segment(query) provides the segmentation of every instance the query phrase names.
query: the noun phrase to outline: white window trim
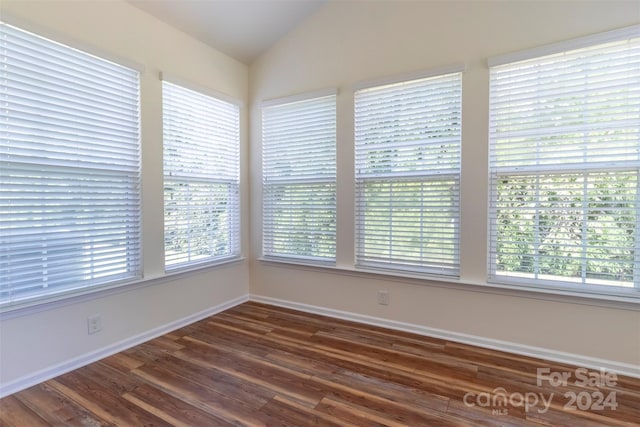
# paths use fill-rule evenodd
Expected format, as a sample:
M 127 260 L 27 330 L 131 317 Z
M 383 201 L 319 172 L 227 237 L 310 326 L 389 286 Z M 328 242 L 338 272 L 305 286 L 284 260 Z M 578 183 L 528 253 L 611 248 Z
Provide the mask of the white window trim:
M 607 289 L 607 285 L 598 285 L 582 283 L 575 283 L 581 289 L 574 289 L 566 282 L 555 282 L 549 279 L 519 278 L 507 275 L 508 279 L 502 279 L 503 275 L 497 277 L 496 272 L 496 254 L 491 252 L 491 246 L 495 236 L 491 226 L 492 216 L 491 198 L 492 186 L 491 168 L 489 170 L 489 183 L 487 228 L 489 232 L 487 239 L 487 283 L 492 286 L 509 289 L 566 295 L 588 298 L 595 298 L 607 301 L 621 301 L 640 304 L 640 284 L 636 279 L 640 274 L 640 254 L 636 252 L 634 272 L 634 286 L 622 289 Z M 488 67 L 495 67 L 593 46 L 627 39 L 640 37 L 640 25 L 635 25 L 605 32 L 516 52 L 492 57 L 487 60 Z M 625 166 L 618 162 L 603 163 L 593 163 L 578 169 L 574 164 L 543 167 L 539 166 L 527 167 L 500 167 L 500 175 L 521 175 L 529 170 L 533 173 L 542 174 L 548 172 L 585 173 L 602 171 L 629 170 L 629 166 Z M 640 215 L 638 215 L 636 228 L 640 229 Z
M 640 32 L 640 25 L 635 25 L 613 30 L 602 33 L 590 35 L 583 37 L 537 47 L 520 51 L 492 57 L 487 60 L 488 67 L 493 67 L 544 56 L 587 47 L 598 44 L 621 40 L 626 38 L 637 37 Z
M 232 259 L 227 259 L 214 263 L 173 270 L 160 275 L 145 277 L 139 279 L 123 282 L 106 284 L 89 289 L 72 290 L 22 303 L 0 309 L 0 321 L 62 307 L 121 293 L 133 291 L 149 286 L 153 286 L 201 274 L 205 274 L 209 271 L 228 267 L 247 260 L 243 256 Z
M 162 71 L 158 73 L 160 81 L 166 82 L 206 95 L 237 106 L 242 109 L 244 105 L 243 101 L 236 98 L 223 92 L 221 92 L 207 86 L 196 83 L 190 80 L 168 72 Z
M 261 133 L 260 143 L 261 161 L 260 173 L 261 177 L 260 190 L 261 188 L 260 210 L 261 214 L 260 235 L 260 259 L 269 260 L 276 262 L 290 263 L 300 265 L 335 267 L 337 260 L 338 247 L 337 230 L 337 216 L 338 212 L 337 207 L 337 172 L 334 180 L 330 181 L 336 184 L 336 252 L 333 259 L 331 260 L 309 256 L 291 256 L 271 254 L 265 254 L 264 245 L 264 212 L 265 192 L 263 162 L 263 147 L 264 137 Z M 263 125 L 262 121 L 263 119 L 262 110 L 266 108 L 332 96 L 336 97 L 336 111 L 339 91 L 338 88 L 325 88 L 292 95 L 274 98 L 266 98 L 258 104 L 261 130 Z M 337 129 L 338 121 L 336 115 L 336 146 L 337 144 Z M 336 170 L 337 168 L 337 145 L 336 147 Z M 319 182 L 317 179 L 313 182 Z
M 425 70 L 408 73 L 404 73 L 391 76 L 374 79 L 364 80 L 356 83 L 351 87 L 354 92 L 374 87 L 389 85 L 434 77 L 442 75 L 458 73 L 464 73 L 466 68 L 465 64 L 461 63 L 452 65 Z
M 237 201 L 236 199 L 238 214 L 236 219 L 238 235 L 236 239 L 237 241 L 237 252 L 224 256 L 213 258 L 208 258 L 201 261 L 194 261 L 167 268 L 166 261 L 166 254 L 163 250 L 163 258 L 164 270 L 166 275 L 171 275 L 182 272 L 188 272 L 232 262 L 242 259 L 243 248 L 242 241 L 242 187 L 241 183 L 242 167 L 242 111 L 243 105 L 242 101 L 218 91 L 171 74 L 160 72 L 159 77 L 161 81 L 199 93 L 208 96 L 235 106 L 238 108 L 238 160 Z M 228 180 L 220 180 L 219 183 L 228 183 Z M 163 224 L 163 236 L 166 230 Z M 163 170 L 163 187 L 165 177 Z
M 286 104 L 303 101 L 310 100 L 316 98 L 331 96 L 336 96 L 340 93 L 337 88 L 325 88 L 327 89 L 322 89 L 289 96 L 267 99 L 262 101 L 258 104 L 259 109 Z
M 79 52 L 102 62 L 106 62 L 127 69 L 136 73 L 138 83 L 136 93 L 137 97 L 138 135 L 137 148 L 138 156 L 137 177 L 138 195 L 137 199 L 138 215 L 136 241 L 138 255 L 137 262 L 138 267 L 136 275 L 97 283 L 92 285 L 82 284 L 56 289 L 52 292 L 32 296 L 12 298 L 9 302 L 0 306 L 0 314 L 18 311 L 25 307 L 39 306 L 51 300 L 68 299 L 78 295 L 89 295 L 99 292 L 103 289 L 119 287 L 143 280 L 144 270 L 144 261 L 142 236 L 143 232 L 142 185 L 142 170 L 141 166 L 142 154 L 141 137 L 142 131 L 141 114 L 142 98 L 141 93 L 142 77 L 145 67 L 141 64 L 110 53 L 81 42 L 49 29 L 18 18 L 10 14 L 3 13 L 1 17 L 0 22 L 21 31 L 32 34 L 48 42 L 62 46 L 66 49 Z
M 60 32 L 51 29 L 44 25 L 36 24 L 32 21 L 26 20 L 5 11 L 1 10 L 0 17 L 0 21 L 10 25 L 35 34 L 39 36 L 74 49 L 79 50 L 102 59 L 139 72 L 141 76 L 145 73 L 146 67 L 141 63 L 126 57 L 120 56 L 89 43 L 84 42 Z
M 454 274 L 439 273 L 437 268 L 424 270 L 419 272 L 415 269 L 401 263 L 375 262 L 358 263 L 359 244 L 358 237 L 364 233 L 358 223 L 358 210 L 357 203 L 358 181 L 356 159 L 354 158 L 353 194 L 355 207 L 353 220 L 354 228 L 354 269 L 358 271 L 394 275 L 413 277 L 454 279 L 459 278 L 462 267 L 460 256 L 461 238 L 454 243 L 455 251 L 458 255 L 458 264 Z M 462 90 L 464 72 L 466 68 L 464 63 L 451 65 L 374 79 L 365 80 L 357 83 L 352 86 L 354 101 L 356 92 L 376 87 L 396 84 L 409 83 L 418 80 L 459 73 L 461 77 L 460 85 Z M 406 173 L 399 175 L 400 179 L 415 177 L 416 179 L 427 180 L 431 178 L 446 180 L 450 178 L 458 182 L 458 233 L 460 233 L 461 210 L 462 168 L 462 133 L 464 120 L 460 122 L 460 169 L 455 169 L 417 172 L 410 174 Z M 374 181 L 380 180 L 380 177 L 365 177 L 360 179 L 361 182 Z M 463 101 L 461 98 L 460 105 L 461 119 L 463 110 Z M 354 134 L 354 152 L 355 148 L 355 132 Z M 353 110 L 355 125 L 355 110 Z

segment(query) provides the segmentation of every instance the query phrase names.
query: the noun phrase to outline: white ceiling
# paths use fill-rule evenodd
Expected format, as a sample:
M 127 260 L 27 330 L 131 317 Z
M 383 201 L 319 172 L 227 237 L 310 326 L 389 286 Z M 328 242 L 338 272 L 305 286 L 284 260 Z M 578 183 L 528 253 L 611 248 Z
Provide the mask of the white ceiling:
M 226 54 L 248 65 L 328 0 L 127 0 L 133 5 L 170 25 L 175 27 Z

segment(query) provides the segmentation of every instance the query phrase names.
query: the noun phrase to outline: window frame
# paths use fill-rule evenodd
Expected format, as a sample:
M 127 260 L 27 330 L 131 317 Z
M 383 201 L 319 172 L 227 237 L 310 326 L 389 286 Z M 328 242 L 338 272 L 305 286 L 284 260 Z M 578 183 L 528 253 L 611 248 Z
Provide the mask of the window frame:
M 354 150 L 355 154 L 354 177 L 354 199 L 355 205 L 354 234 L 355 242 L 354 247 L 355 269 L 365 271 L 379 271 L 386 274 L 390 274 L 440 278 L 447 280 L 459 279 L 460 271 L 460 231 L 461 209 L 462 153 L 462 89 L 465 67 L 462 63 L 424 71 L 362 82 L 353 86 L 354 94 Z M 442 170 L 399 173 L 397 178 L 359 175 L 358 162 L 358 157 L 356 97 L 358 92 L 362 90 L 383 88 L 393 85 L 412 84 L 421 80 L 440 77 L 444 78 L 459 74 L 458 82 L 460 93 L 457 112 L 459 117 L 457 148 L 457 168 L 450 168 Z M 390 260 L 378 262 L 364 259 L 364 245 L 365 235 L 364 231 L 365 221 L 361 218 L 364 207 L 360 206 L 365 200 L 364 193 L 365 189 L 360 188 L 368 182 L 377 182 L 395 184 L 403 182 L 411 182 L 423 186 L 430 183 L 452 181 L 456 188 L 454 194 L 455 200 L 452 206 L 456 220 L 454 227 L 453 251 L 454 263 L 447 266 L 423 266 L 412 264 L 405 260 L 394 261 Z
M 105 168 L 106 163 L 102 164 L 98 162 L 93 166 L 94 174 L 98 171 L 125 176 L 130 176 L 127 193 L 134 195 L 126 199 L 132 201 L 135 212 L 134 218 L 129 223 L 126 234 L 135 236 L 126 238 L 127 245 L 118 249 L 127 255 L 122 261 L 126 268 L 126 272 L 105 276 L 105 280 L 97 280 L 102 273 L 95 274 L 95 263 L 99 258 L 91 250 L 82 256 L 92 258 L 90 275 L 93 279 L 79 280 L 69 284 L 50 288 L 50 292 L 40 292 L 18 297 L 10 297 L 0 302 L 0 312 L 10 312 L 24 307 L 39 306 L 49 301 L 64 299 L 74 296 L 87 294 L 140 281 L 143 273 L 142 246 L 142 183 L 141 160 L 142 156 L 141 137 L 141 81 L 144 68 L 140 65 L 78 43 L 42 28 L 35 28 L 4 14 L 0 24 L 23 34 L 25 40 L 30 39 L 52 52 L 56 51 L 63 55 L 79 56 L 89 61 L 94 60 L 94 65 L 107 63 L 120 69 L 135 74 L 135 86 L 129 90 L 136 95 L 133 101 L 135 120 L 135 136 L 130 139 L 135 152 L 133 161 L 135 171 L 126 169 L 121 165 L 116 168 Z M 31 162 L 25 165 L 42 174 L 42 164 L 52 173 L 57 170 L 61 175 L 83 169 L 72 160 L 65 166 L 57 160 L 51 164 Z M 61 146 L 56 144 L 48 144 L 56 150 L 50 152 L 56 154 Z M 96 242 L 84 244 L 95 247 Z M 43 179 L 51 174 L 42 175 Z M 59 62 L 63 66 L 68 62 Z M 92 234 L 95 238 L 95 226 Z M 115 125 L 109 129 L 115 129 Z
M 241 130 L 240 126 L 242 105 L 240 101 L 232 97 L 193 83 L 171 74 L 160 72 L 160 79 L 162 83 L 163 157 L 163 218 L 163 240 L 164 246 L 163 253 L 164 269 L 166 274 L 183 271 L 187 271 L 236 261 L 242 257 L 242 244 L 240 171 L 241 167 L 240 160 Z M 230 130 L 225 126 L 224 131 L 235 132 L 234 152 L 232 156 L 234 171 L 225 178 L 217 178 L 180 173 L 167 175 L 166 152 L 166 125 L 165 84 L 171 85 L 176 90 L 181 92 L 180 96 L 188 96 L 193 93 L 197 97 L 210 99 L 213 103 L 218 103 L 235 109 L 235 128 Z M 225 211 L 228 216 L 228 227 L 227 231 L 229 251 L 225 254 L 208 256 L 198 259 L 191 259 L 189 254 L 189 260 L 167 264 L 167 229 L 166 218 L 167 212 L 166 189 L 167 177 L 188 184 L 211 185 L 224 184 L 228 186 L 226 202 L 232 205 Z M 221 148 L 217 145 L 209 147 L 212 155 Z M 230 147 L 222 147 L 223 151 Z
M 335 266 L 337 257 L 337 111 L 337 101 L 338 89 L 331 88 L 285 97 L 272 99 L 264 101 L 260 104 L 261 128 L 261 170 L 262 210 L 261 257 L 265 260 L 324 266 Z M 332 159 L 332 174 L 319 172 L 310 176 L 305 173 L 299 173 L 286 177 L 275 176 L 280 172 L 274 169 L 273 175 L 265 170 L 273 169 L 266 162 L 265 150 L 268 144 L 265 139 L 265 135 L 268 124 L 265 124 L 265 111 L 274 108 L 292 106 L 299 104 L 318 102 L 331 98 L 332 106 L 332 116 L 326 116 L 332 119 L 332 126 L 328 132 L 332 132 L 332 145 L 328 154 Z M 333 204 L 322 204 L 321 206 L 332 209 L 332 227 L 331 234 L 333 249 L 329 256 L 320 256 L 291 253 L 278 252 L 273 249 L 274 241 L 272 226 L 267 226 L 269 222 L 273 220 L 271 211 L 277 208 L 277 204 L 272 205 L 269 196 L 270 187 L 287 186 L 302 186 L 311 184 L 322 187 L 328 185 L 333 187 L 318 194 L 332 194 Z M 291 198 L 299 194 L 305 194 L 295 190 L 291 194 Z M 309 144 L 307 140 L 302 144 Z M 274 146 L 278 143 L 273 141 Z
M 492 134 L 492 105 L 493 90 L 490 86 L 489 131 L 488 145 L 489 153 L 488 198 L 487 283 L 514 289 L 532 290 L 538 292 L 557 292 L 606 298 L 640 298 L 640 214 L 637 209 L 640 204 L 640 159 L 635 160 L 635 165 L 614 162 L 596 165 L 585 162 L 572 164 L 499 167 L 493 165 L 491 160 L 495 149 Z M 592 175 L 626 171 L 636 175 L 636 197 L 635 254 L 633 280 L 632 286 L 614 286 L 606 284 L 585 283 L 584 271 L 582 281 L 571 280 L 563 276 L 565 280 L 546 278 L 517 277 L 517 274 L 498 274 L 497 265 L 497 220 L 498 208 L 496 199 L 499 176 L 535 176 L 539 179 L 557 177 L 561 175 L 582 175 L 586 192 L 587 180 Z M 537 60 L 543 61 L 545 57 L 624 40 L 640 37 L 640 24 L 607 32 L 490 58 L 488 62 L 490 73 L 497 67 L 518 63 L 522 61 Z M 584 205 L 581 209 L 582 215 L 586 215 Z M 535 209 L 540 209 L 538 200 Z

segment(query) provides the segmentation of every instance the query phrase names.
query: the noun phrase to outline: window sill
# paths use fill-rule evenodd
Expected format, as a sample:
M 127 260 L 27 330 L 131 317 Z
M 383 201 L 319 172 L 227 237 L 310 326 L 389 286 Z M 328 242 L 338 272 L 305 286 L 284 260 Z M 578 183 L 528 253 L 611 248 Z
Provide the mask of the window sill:
M 332 269 L 337 268 L 335 261 L 326 261 L 311 259 L 289 257 L 267 256 L 263 256 L 258 259 L 259 261 L 267 263 L 284 264 L 300 266 L 312 267 L 327 268 Z
M 354 277 L 396 282 L 400 283 L 444 288 L 472 292 L 476 292 L 525 298 L 594 306 L 635 311 L 640 311 L 640 291 L 637 297 L 617 294 L 611 295 L 589 292 L 583 292 L 567 289 L 518 285 L 510 285 L 462 279 L 452 277 L 431 275 L 422 275 L 386 270 L 377 270 L 342 266 L 320 265 L 288 260 L 259 258 L 260 262 L 267 266 L 292 268 Z
M 199 271 L 205 269 L 240 261 L 245 259 L 239 256 L 229 256 L 227 257 L 211 260 L 207 260 L 200 262 L 193 262 L 185 265 L 172 268 L 165 268 L 165 274 L 162 276 L 157 277 L 164 277 L 182 274 L 195 271 Z
M 244 256 L 224 259 L 214 263 L 194 265 L 180 269 L 169 271 L 162 275 L 141 278 L 128 281 L 108 284 L 92 287 L 73 289 L 49 296 L 45 296 L 20 302 L 0 308 L 0 320 L 4 320 L 74 304 L 146 287 L 157 285 L 220 268 L 237 264 L 245 260 Z

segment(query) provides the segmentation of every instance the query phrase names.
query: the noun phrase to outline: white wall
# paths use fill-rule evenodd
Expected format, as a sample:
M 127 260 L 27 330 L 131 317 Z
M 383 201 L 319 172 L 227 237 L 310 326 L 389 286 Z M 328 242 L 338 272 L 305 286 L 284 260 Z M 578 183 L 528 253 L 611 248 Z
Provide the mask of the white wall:
M 142 65 L 141 91 L 143 195 L 143 246 L 145 279 L 163 276 L 162 192 L 162 132 L 160 71 L 231 96 L 243 102 L 241 129 L 243 216 L 243 247 L 248 248 L 247 111 L 248 69 L 242 64 L 170 27 L 122 1 L 1 1 L 0 15 L 4 19 L 38 33 Z M 227 265 L 171 278 L 150 281 L 113 292 L 72 299 L 64 303 L 10 313 L 0 317 L 0 382 L 3 392 L 11 391 L 89 359 L 105 349 L 114 349 L 122 343 L 127 343 L 198 313 L 203 313 L 245 297 L 249 289 L 248 261 L 241 261 Z M 104 331 L 94 335 L 87 335 L 87 316 L 101 314 Z
M 640 305 L 604 303 L 588 300 L 485 288 L 470 283 L 486 284 L 487 231 L 488 57 L 640 23 L 640 1 L 515 1 L 331 1 L 259 59 L 250 67 L 250 102 L 252 235 L 251 291 L 254 295 L 396 321 L 478 338 L 479 342 L 514 343 L 516 348 L 536 347 L 542 354 L 575 360 L 586 359 L 597 365 L 600 360 L 640 375 Z M 461 284 L 392 278 L 353 272 L 354 257 L 353 147 L 353 84 L 360 81 L 452 65 L 464 62 L 463 92 Z M 339 87 L 338 106 L 338 270 L 296 267 L 260 261 L 261 248 L 260 119 L 260 101 L 331 87 Z M 390 290 L 391 304 L 387 306 L 376 305 L 376 293 L 380 288 Z

